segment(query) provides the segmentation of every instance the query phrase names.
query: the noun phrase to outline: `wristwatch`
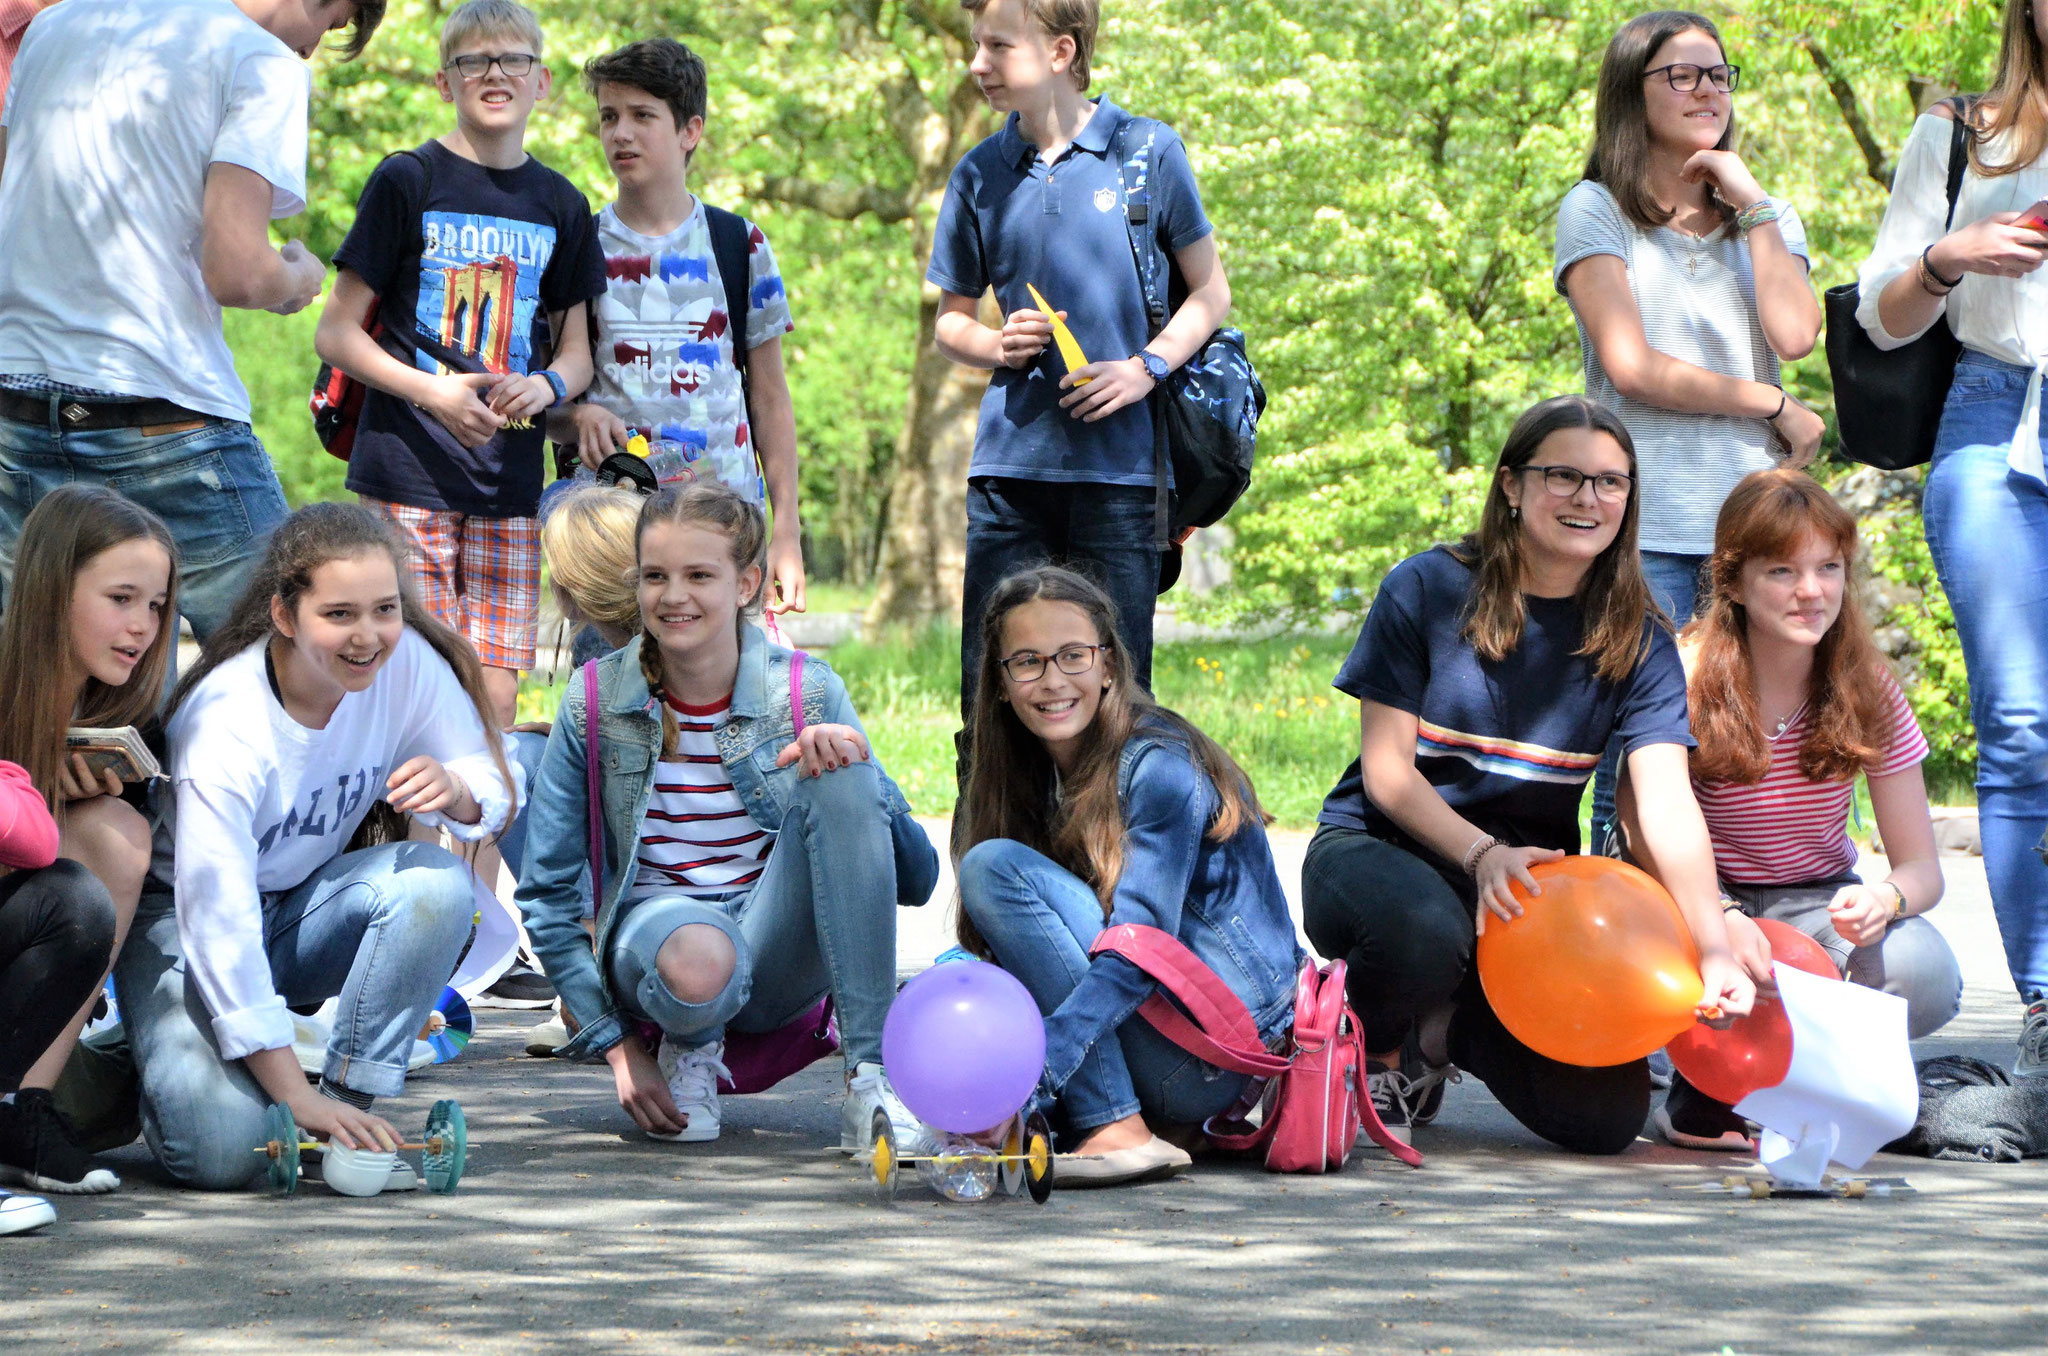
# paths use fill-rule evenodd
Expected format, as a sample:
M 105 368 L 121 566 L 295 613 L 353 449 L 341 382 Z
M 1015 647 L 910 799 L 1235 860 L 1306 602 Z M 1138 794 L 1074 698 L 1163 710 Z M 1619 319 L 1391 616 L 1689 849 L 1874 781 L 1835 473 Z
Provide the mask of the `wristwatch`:
M 531 375 L 539 376 L 549 384 L 554 393 L 553 405 L 561 405 L 567 398 L 566 383 L 562 377 L 551 369 L 543 369 Z
M 1142 350 L 1133 356 L 1139 360 L 1155 383 L 1164 383 L 1170 375 L 1172 369 L 1163 358 L 1148 350 Z

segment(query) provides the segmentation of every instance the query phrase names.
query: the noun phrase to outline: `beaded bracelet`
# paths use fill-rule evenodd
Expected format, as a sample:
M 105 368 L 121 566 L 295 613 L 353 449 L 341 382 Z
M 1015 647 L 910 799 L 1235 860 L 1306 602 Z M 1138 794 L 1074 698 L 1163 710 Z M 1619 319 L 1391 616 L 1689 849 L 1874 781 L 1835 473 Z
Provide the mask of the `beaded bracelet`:
M 1488 851 L 1501 845 L 1498 839 L 1490 835 L 1482 834 L 1468 849 L 1463 861 L 1462 868 L 1467 876 L 1475 876 L 1478 863 Z
M 1746 233 L 1758 226 L 1779 220 L 1779 212 L 1776 204 L 1767 198 L 1739 210 L 1735 219 L 1736 230 Z

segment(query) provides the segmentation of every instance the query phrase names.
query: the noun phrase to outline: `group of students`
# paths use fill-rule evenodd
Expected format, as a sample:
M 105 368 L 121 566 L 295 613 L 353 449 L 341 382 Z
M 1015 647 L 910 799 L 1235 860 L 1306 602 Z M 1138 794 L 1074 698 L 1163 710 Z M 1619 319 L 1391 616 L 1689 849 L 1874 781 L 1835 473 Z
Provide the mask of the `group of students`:
M 895 988 L 895 907 L 929 900 L 939 864 L 828 664 L 771 641 L 761 612 L 802 605 L 793 429 L 776 344 L 791 321 L 764 237 L 746 226 L 748 314 L 729 321 L 718 222 L 684 187 L 703 124 L 703 65 L 675 42 L 637 42 L 588 68 L 620 201 L 592 221 L 519 143 L 548 77 L 533 16 L 509 0 L 475 0 L 449 16 L 438 80 L 457 130 L 374 172 L 319 329 L 322 355 L 369 386 L 350 479 L 363 504 L 312 504 L 253 534 L 256 558 L 230 570 L 117 489 L 59 484 L 1 523 L 12 569 L 0 642 L 0 791 L 0 1176 L 44 1192 L 114 1189 L 64 1105 L 94 993 L 111 964 L 146 1143 L 173 1179 L 215 1189 L 249 1183 L 270 1102 L 315 1135 L 355 1147 L 399 1142 L 372 1103 L 401 1091 L 412 1043 L 471 936 L 473 871 L 438 835 L 503 851 L 535 952 L 562 999 L 568 1059 L 609 1064 L 619 1103 L 650 1138 L 715 1139 L 727 1034 L 774 1031 L 832 998 L 846 1067 L 842 1149 L 859 1149 L 878 1109 L 911 1141 L 925 1132 L 888 1085 L 880 1034 Z M 1664 883 L 1691 930 L 1716 1022 L 1747 1014 L 1772 972 L 1757 917 L 1782 918 L 1818 939 L 1850 978 L 1904 996 L 1916 1037 L 1947 1022 L 1961 1001 L 1956 959 L 1923 917 L 1943 891 L 1919 766 L 1927 746 L 1854 601 L 1855 521 L 1803 472 L 1821 428 L 1775 381 L 1819 333 L 1796 217 L 1730 151 L 1736 74 L 1706 18 L 1660 11 L 1627 24 L 1608 49 L 1587 176 L 1560 213 L 1557 278 L 1583 329 L 1588 389 L 1523 413 L 1502 447 L 1476 531 L 1391 570 L 1334 685 L 1361 703 L 1359 747 L 1327 799 L 1303 869 L 1304 930 L 1320 954 L 1346 960 L 1382 1118 L 1403 1137 L 1437 1116 L 1448 1081 L 1469 1072 L 1537 1135 L 1579 1152 L 1618 1153 L 1650 1115 L 1652 1066 L 1569 1067 L 1526 1048 L 1495 1017 L 1472 969 L 1476 935 L 1517 917 L 1534 865 L 1580 849 L 1579 797 L 1598 775 L 1597 835 Z M 961 796 L 954 819 L 961 947 L 1016 974 L 1047 1016 L 1046 1062 L 1035 1099 L 1054 1113 L 1064 1182 L 1108 1185 L 1176 1174 L 1247 1081 L 1177 1047 L 1135 1015 L 1153 981 L 1092 943 L 1109 922 L 1173 934 L 1239 996 L 1269 1045 L 1285 1040 L 1301 951 L 1251 782 L 1224 749 L 1147 693 L 1157 546 L 1129 520 L 1150 499 L 1151 393 L 1230 302 L 1184 152 L 1169 131 L 1085 96 L 1095 0 L 974 0 L 975 75 L 1007 123 L 956 170 L 933 251 L 942 347 L 958 361 L 995 367 L 970 480 Z M 0 457 L 42 437 L 82 480 L 67 410 L 114 444 L 247 437 L 230 418 L 179 431 L 69 368 L 25 362 L 0 318 Z M 1187 286 L 1155 335 L 1134 279 L 1049 248 L 1048 223 L 1123 257 L 1120 160 L 1132 132 L 1146 135 L 1158 229 Z M 545 556 L 564 612 L 599 638 L 549 726 L 507 731 Z M 539 493 L 544 433 L 598 464 L 640 433 L 715 471 L 651 492 L 598 483 Z M 97 779 L 64 752 L 67 728 L 159 722 L 169 789 Z M 1067 372 L 1048 357 L 1049 318 L 1008 295 L 1045 279 L 1093 296 L 1107 360 Z M 103 0 L 69 0 L 30 27 L 0 154 L 41 114 L 64 9 L 112 24 Z M 1677 1079 L 1656 1120 L 1675 1144 L 1746 1147 L 1747 1124 Z M 1930 296 L 1951 268 L 2028 273 L 2046 245 L 1997 240 L 1920 251 Z M 1865 776 L 1891 871 L 1865 884 L 1845 825 L 1856 776 Z M 339 1004 L 317 1084 L 293 1060 L 290 1008 Z M 2020 379 L 1965 364 L 1950 411 L 2019 410 Z M 2048 1020 L 2017 949 L 2013 968 L 2031 1002 L 2021 1072 L 2042 1071 Z M 1999 861 L 1992 875 L 2009 949 L 2039 935 Z M 201 658 L 162 696 L 180 610 L 201 634 Z M 365 41 L 380 12 L 339 2 L 317 16 Z M 196 614 L 181 595 L 199 563 L 230 598 Z M 10 1229 L 46 1221 L 45 1202 L 0 1197 Z M 16 207 L 15 166 L 0 158 L 0 218 Z M 1006 319 L 984 326 L 971 303 L 992 285 Z M 1964 450 L 1946 431 L 1930 490 Z

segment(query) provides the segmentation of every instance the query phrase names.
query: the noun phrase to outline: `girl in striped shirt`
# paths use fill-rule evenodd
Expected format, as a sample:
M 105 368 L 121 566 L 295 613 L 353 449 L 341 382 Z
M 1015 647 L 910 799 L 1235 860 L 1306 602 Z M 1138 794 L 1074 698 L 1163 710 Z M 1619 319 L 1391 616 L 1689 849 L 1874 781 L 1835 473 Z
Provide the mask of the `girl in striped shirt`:
M 1919 1039 L 1944 1026 L 1958 1011 L 1962 984 L 1956 960 L 1940 933 L 1922 916 L 1940 900 L 1943 885 L 1920 765 L 1929 748 L 1847 585 L 1857 549 L 1855 520 L 1818 484 L 1800 471 L 1759 470 L 1739 483 L 1720 511 L 1703 612 L 1681 635 L 1695 748 L 1691 760 L 1695 793 L 1706 819 L 1728 908 L 1789 923 L 1819 942 L 1850 980 L 1906 998 L 1910 1035 Z M 1749 1135 L 1740 1117 L 1678 1079 L 1655 1119 L 1668 1141 L 1692 1147 L 1748 1149 Z M 1890 870 L 1880 882 L 1864 882 L 1845 825 L 1857 775 L 1865 776 Z

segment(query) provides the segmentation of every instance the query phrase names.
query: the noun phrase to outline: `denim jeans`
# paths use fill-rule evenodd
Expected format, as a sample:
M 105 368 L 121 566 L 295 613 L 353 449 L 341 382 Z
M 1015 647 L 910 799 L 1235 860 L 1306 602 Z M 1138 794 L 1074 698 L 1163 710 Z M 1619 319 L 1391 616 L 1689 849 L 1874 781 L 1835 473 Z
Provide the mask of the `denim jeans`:
M 411 1049 L 468 937 L 474 906 L 470 869 L 438 845 L 405 841 L 340 855 L 292 889 L 263 896 L 264 943 L 277 991 L 292 1005 L 341 998 L 322 1075 L 348 1088 L 380 1097 L 401 1092 Z M 143 1130 L 149 1148 L 172 1176 L 188 1186 L 231 1190 L 254 1180 L 265 1164 L 252 1150 L 263 1142 L 269 1097 L 240 1060 L 224 1061 L 214 1037 L 211 1013 L 187 972 L 170 895 L 146 892 L 116 967 L 116 992 L 140 1077 Z
M 1979 744 L 1977 782 L 1980 833 L 1990 890 L 2014 983 L 2023 995 L 2048 992 L 2048 868 L 2036 848 L 2048 827 L 2048 485 L 2008 470 L 2007 455 L 2021 412 L 2029 371 L 1966 349 L 1949 390 L 1922 499 L 1924 535 L 1954 616 L 1968 675 L 1971 713 Z
M 1089 947 L 1105 925 L 1101 903 L 1088 884 L 1036 850 L 1012 840 L 988 840 L 975 846 L 973 919 L 1002 967 L 1024 984 L 1047 1017 L 1056 1012 L 1090 968 Z M 1231 1106 L 1244 1092 L 1249 1078 L 1213 1066 L 1175 1045 L 1135 1014 L 1115 1028 L 1116 1039 L 1096 1041 L 1058 1093 L 1067 1128 L 1076 1135 L 1140 1112 L 1157 1126 L 1197 1124 Z
M 871 761 L 799 780 L 764 871 L 751 890 L 716 899 L 662 894 L 628 905 L 607 946 L 606 966 L 612 990 L 627 1009 L 686 1045 L 722 1040 L 727 1025 L 748 1032 L 773 1031 L 804 1013 L 829 991 L 833 995 L 848 1069 L 862 1062 L 881 1063 L 881 1027 L 895 992 L 895 915 L 899 886 L 881 773 Z M 669 991 L 655 967 L 658 950 L 676 928 L 689 924 L 716 926 L 733 942 L 737 964 L 723 991 L 707 1003 L 688 1004 Z M 934 877 L 911 887 L 926 896 L 936 883 Z
M 268 454 L 246 423 L 212 419 L 199 429 L 150 437 L 133 428 L 67 433 L 57 412 L 62 399 L 54 397 L 47 426 L 0 419 L 0 578 L 11 588 L 15 547 L 28 513 L 45 494 L 62 484 L 78 482 L 108 486 L 156 513 L 167 525 L 180 553 L 179 609 L 202 642 L 225 620 L 270 532 L 289 511 Z
M 1695 615 L 1702 572 L 1710 557 L 1706 555 L 1645 551 L 1640 553 L 1641 568 L 1654 600 L 1676 628 L 1682 628 Z M 1621 743 L 1618 738 L 1611 740 L 1595 772 L 1592 814 L 1592 840 L 1587 849 L 1595 854 L 1603 850 L 1610 822 L 1614 818 L 1615 787 L 1620 771 Z
M 534 784 L 547 741 L 546 736 L 532 732 L 511 731 L 504 734 L 505 750 L 509 763 L 516 768 L 524 786 L 520 812 L 500 837 L 497 845 L 500 855 L 516 882 L 523 862 Z
M 1942 934 L 1925 917 L 1915 916 L 1892 924 L 1875 944 L 1856 948 L 1834 930 L 1826 907 L 1841 886 L 1861 883 L 1854 874 L 1833 879 L 1778 886 L 1723 883 L 1728 896 L 1742 904 L 1745 915 L 1785 922 L 1818 942 L 1847 980 L 1906 1000 L 1909 1039 L 1921 1039 L 1944 1027 L 1959 1012 L 1963 983 L 1958 963 Z
M 1027 567 L 1048 563 L 1062 564 L 1090 576 L 1108 592 L 1116 607 L 1121 642 L 1126 648 L 1138 684 L 1150 690 L 1154 610 L 1158 593 L 1159 555 L 1154 539 L 1155 492 L 1150 487 L 1046 482 L 997 477 L 971 478 L 966 494 L 967 534 L 963 589 L 961 685 L 963 718 L 970 719 L 980 664 L 982 615 L 990 595 L 1005 577 Z

